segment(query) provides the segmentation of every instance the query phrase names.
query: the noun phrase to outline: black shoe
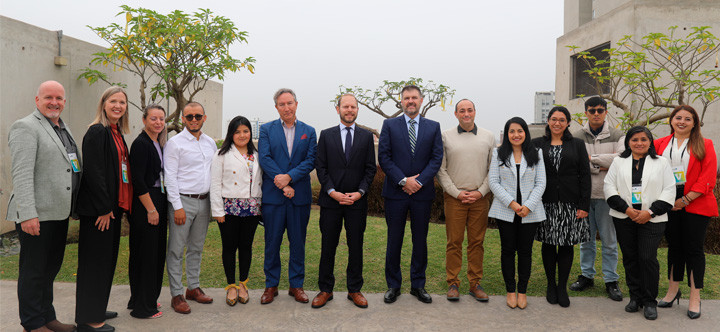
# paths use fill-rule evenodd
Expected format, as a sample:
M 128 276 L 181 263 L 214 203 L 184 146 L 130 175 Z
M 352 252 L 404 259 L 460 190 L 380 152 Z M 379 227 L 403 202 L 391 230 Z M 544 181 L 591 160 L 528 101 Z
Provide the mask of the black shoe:
M 687 316 L 691 319 L 696 319 L 700 317 L 701 315 L 701 301 L 699 304 L 699 310 L 698 312 L 694 312 L 689 310 L 687 312 Z
M 77 332 L 114 332 L 115 328 L 107 323 L 102 326 L 97 328 L 92 327 L 86 324 L 79 324 L 77 328 Z
M 557 300 L 558 304 L 562 307 L 569 307 L 570 303 L 570 300 L 567 291 L 566 286 L 562 286 L 562 287 L 558 286 L 557 289 Z
M 546 299 L 548 303 L 553 304 L 558 304 L 557 287 L 556 285 L 549 285 L 547 286 L 546 295 Z
M 657 305 L 658 307 L 665 308 L 669 308 L 673 306 L 673 302 L 677 301 L 677 302 L 679 306 L 679 300 L 681 297 L 681 291 L 679 288 L 674 298 L 669 302 L 665 302 L 664 300 L 660 300 Z
M 657 314 L 657 308 L 654 306 L 645 306 L 644 309 L 644 317 L 648 320 L 653 320 L 657 319 L 658 315 Z
M 616 281 L 612 282 L 609 282 L 605 284 L 607 293 L 609 298 L 615 301 L 621 301 L 623 300 L 623 296 L 621 291 L 620 290 Z
M 582 291 L 590 287 L 594 286 L 594 280 L 586 277 L 582 275 L 579 275 L 577 281 L 571 284 L 569 288 L 574 291 Z
M 384 302 L 387 303 L 394 303 L 400 295 L 401 293 L 399 288 L 389 288 L 386 292 L 384 296 Z
M 106 311 L 105 314 L 105 319 L 112 319 L 118 317 L 118 313 L 113 311 Z
M 640 304 L 635 300 L 631 299 L 627 305 L 625 307 L 625 311 L 630 313 L 634 312 L 638 312 L 642 305 Z
M 424 303 L 431 303 L 432 299 L 430 295 L 428 294 L 424 288 L 411 288 L 410 294 L 416 297 L 420 301 Z

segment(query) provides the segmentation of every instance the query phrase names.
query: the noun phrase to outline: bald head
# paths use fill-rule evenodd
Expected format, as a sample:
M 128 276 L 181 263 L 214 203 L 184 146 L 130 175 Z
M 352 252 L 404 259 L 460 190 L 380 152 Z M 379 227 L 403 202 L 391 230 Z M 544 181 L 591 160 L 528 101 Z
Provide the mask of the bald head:
M 37 109 L 47 118 L 57 125 L 59 121 L 60 115 L 64 108 L 65 102 L 65 91 L 62 85 L 56 81 L 46 81 L 39 86 L 35 100 Z

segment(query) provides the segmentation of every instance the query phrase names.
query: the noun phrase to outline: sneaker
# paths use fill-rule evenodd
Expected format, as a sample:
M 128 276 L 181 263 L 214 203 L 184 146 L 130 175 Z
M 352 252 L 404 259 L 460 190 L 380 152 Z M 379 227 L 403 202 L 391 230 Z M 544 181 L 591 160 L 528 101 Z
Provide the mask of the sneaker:
M 605 284 L 607 293 L 609 298 L 615 301 L 622 301 L 623 297 L 622 293 L 619 288 L 617 283 L 616 281 L 614 282 L 609 282 Z
M 569 286 L 570 290 L 577 291 L 582 291 L 590 287 L 594 286 L 594 280 L 586 277 L 582 275 L 579 275 L 577 281 L 576 281 Z

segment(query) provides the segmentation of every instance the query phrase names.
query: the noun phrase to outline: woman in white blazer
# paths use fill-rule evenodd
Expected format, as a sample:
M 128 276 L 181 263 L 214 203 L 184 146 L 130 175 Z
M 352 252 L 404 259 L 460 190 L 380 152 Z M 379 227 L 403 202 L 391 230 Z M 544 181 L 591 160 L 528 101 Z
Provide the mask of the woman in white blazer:
M 665 223 L 668 219 L 667 212 L 672 209 L 675 198 L 675 181 L 670 164 L 666 158 L 657 155 L 654 147 L 652 134 L 646 127 L 638 126 L 630 129 L 625 137 L 625 151 L 614 159 L 604 180 L 604 195 L 611 209 L 610 214 L 613 218 L 619 244 L 622 252 L 627 284 L 631 299 L 625 308 L 626 312 L 636 312 L 643 306 L 645 319 L 653 320 L 657 318 L 657 302 L 659 275 L 659 264 L 657 258 L 658 245 L 664 233 Z
M 505 135 L 500 147 L 493 150 L 488 179 L 490 188 L 495 196 L 488 215 L 496 219 L 501 239 L 501 267 L 507 291 L 507 305 L 511 308 L 517 307 L 524 309 L 527 305 L 526 289 L 530 276 L 533 241 L 537 227 L 546 217 L 542 201 L 546 180 L 542 151 L 535 148 L 531 141 L 527 125 L 522 118 L 514 117 L 507 121 L 504 130 Z M 516 251 L 518 256 L 518 282 L 515 281 L 515 255 Z
M 248 299 L 247 283 L 252 254 L 252 245 L 256 229 L 261 220 L 262 171 L 259 166 L 257 150 L 252 140 L 251 123 L 244 117 L 238 116 L 232 119 L 228 127 L 225 140 L 213 160 L 211 168 L 211 184 L 210 195 L 212 215 L 218 222 L 222 243 L 222 260 L 228 285 L 225 289 L 227 292 L 226 303 L 232 307 L 238 302 L 247 303 Z M 235 265 L 236 253 L 238 253 L 239 271 L 239 281 L 236 285 Z

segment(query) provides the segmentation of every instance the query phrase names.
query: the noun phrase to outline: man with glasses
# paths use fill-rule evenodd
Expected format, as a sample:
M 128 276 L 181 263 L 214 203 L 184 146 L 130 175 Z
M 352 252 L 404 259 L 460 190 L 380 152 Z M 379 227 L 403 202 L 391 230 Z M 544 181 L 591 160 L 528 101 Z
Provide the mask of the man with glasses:
M 618 260 L 618 253 L 616 232 L 611 218 L 609 214 L 609 206 L 605 200 L 603 191 L 604 181 L 608 169 L 615 157 L 624 150 L 624 134 L 605 121 L 607 113 L 607 103 L 603 98 L 595 96 L 585 101 L 585 113 L 588 120 L 581 129 L 574 133 L 575 137 L 582 139 L 585 143 L 589 158 L 592 184 L 591 201 L 589 212 L 590 234 L 591 240 L 581 244 L 580 258 L 582 274 L 578 276 L 578 280 L 569 286 L 572 291 L 582 291 L 594 285 L 596 248 L 596 234 L 599 233 L 602 246 L 602 265 L 603 277 L 609 298 L 616 301 L 621 301 L 623 297 L 617 283 L 619 277 L 616 271 Z
M 164 150 L 164 178 L 169 203 L 168 212 L 169 226 L 168 250 L 166 262 L 172 299 L 171 306 L 177 313 L 188 314 L 191 310 L 185 298 L 202 303 L 212 303 L 213 299 L 205 294 L 199 287 L 199 278 L 202 252 L 208 227 L 211 217 L 209 196 L 210 182 L 210 165 L 217 148 L 213 139 L 201 132 L 202 126 L 206 119 L 204 108 L 200 103 L 190 102 L 184 107 L 182 120 L 185 127 L 183 131 L 171 138 L 167 143 Z M 185 267 L 188 286 L 183 299 L 182 265 L 184 249 L 188 248 L 185 254 Z

